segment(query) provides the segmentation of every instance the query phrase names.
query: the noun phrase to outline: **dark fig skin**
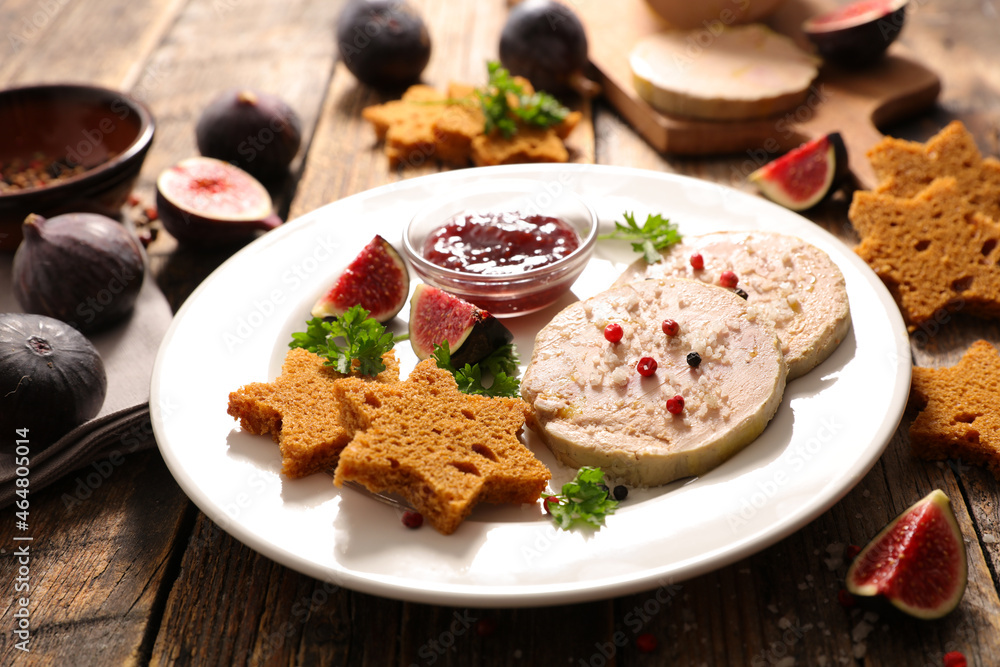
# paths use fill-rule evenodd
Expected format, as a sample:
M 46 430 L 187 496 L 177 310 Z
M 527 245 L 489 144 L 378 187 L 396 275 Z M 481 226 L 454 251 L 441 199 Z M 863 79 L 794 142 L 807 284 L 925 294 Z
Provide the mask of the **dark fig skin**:
M 212 101 L 203 111 L 196 126 L 196 138 L 199 151 L 202 155 L 226 161 L 236 165 L 263 182 L 272 181 L 287 175 L 289 166 L 301 146 L 302 126 L 299 116 L 284 100 L 272 94 L 248 89 L 234 89 L 223 93 Z
M 824 15 L 803 22 L 803 31 L 816 47 L 820 55 L 826 60 L 848 69 L 861 69 L 876 64 L 901 32 L 905 21 L 906 3 L 886 1 L 883 13 L 866 12 L 864 16 L 834 19 Z M 850 9 L 853 5 L 849 4 L 839 10 Z
M 165 229 L 183 245 L 195 248 L 213 248 L 244 243 L 252 239 L 261 231 L 268 231 L 282 224 L 281 218 L 273 211 L 270 196 L 260 183 L 234 166 L 211 158 L 201 157 L 184 160 L 161 173 L 157 180 L 157 211 Z M 211 192 L 224 188 L 230 195 L 234 190 L 239 192 L 238 199 L 246 205 L 249 213 L 236 218 L 228 218 L 223 212 L 213 216 L 211 197 L 191 197 L 187 191 L 201 187 L 200 181 L 190 167 L 196 169 L 204 164 L 212 168 L 213 178 L 205 184 Z M 204 206 L 207 199 L 209 204 L 198 211 L 196 205 Z
M 528 79 L 536 89 L 559 95 L 575 91 L 584 95 L 594 95 L 596 85 L 582 75 L 588 63 L 588 42 L 584 27 L 574 12 L 566 6 L 552 0 L 526 0 L 512 8 L 501 33 L 499 51 L 501 64 L 513 74 Z
M 145 255 L 138 240 L 118 222 L 101 215 L 89 213 L 70 213 L 47 219 L 37 215 L 29 215 L 22 226 L 23 239 L 15 255 L 13 265 L 14 295 L 25 311 L 49 316 L 66 322 L 86 333 L 103 330 L 131 314 L 143 282 L 145 271 Z
M 97 415 L 103 405 L 107 390 L 107 379 L 104 364 L 97 350 L 80 332 L 61 321 L 41 315 L 14 313 L 0 314 L 0 431 L 9 434 L 4 445 L 13 448 L 16 429 L 29 429 L 26 437 L 33 445 L 44 446 L 50 444 L 77 426 Z
M 417 10 L 403 0 L 351 0 L 340 15 L 336 29 L 336 40 L 341 59 L 349 71 L 361 82 L 376 88 L 399 89 L 418 81 L 431 56 L 431 40 L 426 25 Z

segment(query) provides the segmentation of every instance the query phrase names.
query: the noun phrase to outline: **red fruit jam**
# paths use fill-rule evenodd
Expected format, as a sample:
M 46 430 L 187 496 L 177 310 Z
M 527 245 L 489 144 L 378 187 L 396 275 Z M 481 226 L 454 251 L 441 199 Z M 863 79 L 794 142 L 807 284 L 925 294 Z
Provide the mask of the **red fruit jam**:
M 506 275 L 517 274 L 554 263 L 573 253 L 580 245 L 580 237 L 571 225 L 558 218 L 540 215 L 523 215 L 517 212 L 460 213 L 431 233 L 425 241 L 422 251 L 423 255 L 429 262 L 448 269 L 478 275 Z

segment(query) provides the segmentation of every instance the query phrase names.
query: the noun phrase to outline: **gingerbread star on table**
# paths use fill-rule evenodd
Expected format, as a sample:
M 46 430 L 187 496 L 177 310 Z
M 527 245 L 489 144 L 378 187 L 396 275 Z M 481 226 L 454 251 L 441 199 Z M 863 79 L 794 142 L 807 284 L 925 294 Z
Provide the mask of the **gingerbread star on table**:
M 995 347 L 981 339 L 972 345 L 956 366 L 938 369 L 914 367 L 911 386 L 911 401 L 920 411 L 910 429 L 911 446 L 915 455 L 922 459 L 937 460 L 953 458 L 969 463 L 985 466 L 1000 480 L 1000 415 L 996 409 L 1000 401 L 1000 355 Z
M 875 271 L 891 291 L 911 331 L 940 312 L 960 311 L 982 317 L 999 317 L 1000 311 L 1000 224 L 976 211 L 952 178 L 938 179 L 914 197 L 906 199 L 864 191 L 856 191 L 849 213 L 851 221 L 862 236 L 862 242 L 854 249 Z
M 341 422 L 339 401 L 334 392 L 335 383 L 348 377 L 325 365 L 322 357 L 297 347 L 287 353 L 280 376 L 270 383 L 251 383 L 229 394 L 228 414 L 240 420 L 242 430 L 258 435 L 270 434 L 279 445 L 282 461 L 282 472 L 290 477 L 296 478 L 336 467 L 341 450 L 351 440 L 351 435 Z M 377 376 L 358 381 L 383 383 L 399 381 L 399 363 L 390 351 L 382 358 L 387 368 Z
M 388 491 L 404 498 L 442 534 L 451 534 L 477 503 L 535 503 L 551 477 L 549 471 L 517 437 L 525 422 L 527 405 L 519 399 L 482 397 L 460 393 L 451 372 L 437 368 L 433 360 L 422 361 L 404 382 L 388 384 L 366 383 L 351 378 L 338 382 L 333 390 L 342 404 L 342 419 L 354 437 L 341 453 L 333 482 L 339 486 L 348 481 L 358 482 L 374 493 Z
M 868 151 L 868 157 L 880 182 L 875 192 L 900 197 L 913 197 L 937 178 L 950 176 L 955 178 L 959 188 L 979 212 L 1000 222 L 1000 161 L 993 158 L 983 159 L 974 138 L 960 121 L 953 121 L 925 144 L 886 137 Z

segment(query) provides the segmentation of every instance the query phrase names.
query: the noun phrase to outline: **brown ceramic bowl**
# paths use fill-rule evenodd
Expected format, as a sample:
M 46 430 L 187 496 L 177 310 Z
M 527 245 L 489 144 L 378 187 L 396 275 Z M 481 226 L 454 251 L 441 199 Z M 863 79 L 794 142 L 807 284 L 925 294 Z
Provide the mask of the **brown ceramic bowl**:
M 0 144 L 0 168 L 20 160 L 19 165 L 32 160 L 52 171 L 69 166 L 80 166 L 83 171 L 42 185 L 0 192 L 0 249 L 14 250 L 21 239 L 21 225 L 28 214 L 35 213 L 48 217 L 67 212 L 93 212 L 116 217 L 134 185 L 154 134 L 154 120 L 145 106 L 121 92 L 87 85 L 53 84 L 12 88 L 0 91 L 0 127 L 5 138 Z

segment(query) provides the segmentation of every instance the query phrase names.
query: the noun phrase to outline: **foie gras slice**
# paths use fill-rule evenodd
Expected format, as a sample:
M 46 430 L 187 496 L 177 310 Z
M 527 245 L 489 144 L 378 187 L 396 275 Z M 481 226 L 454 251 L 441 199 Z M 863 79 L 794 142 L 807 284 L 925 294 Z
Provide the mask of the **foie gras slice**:
M 630 283 L 568 306 L 537 334 L 534 350 L 521 383 L 521 395 L 533 408 L 532 426 L 561 461 L 573 467 L 598 466 L 612 477 L 632 486 L 653 486 L 708 472 L 755 439 L 763 430 L 779 406 L 785 385 L 786 369 L 777 335 L 770 324 L 752 312 L 744 300 L 727 289 L 689 280 L 671 278 Z M 640 359 L 649 356 L 658 362 L 654 375 L 643 378 L 635 368 Z M 603 331 L 611 322 L 621 325 L 624 335 L 617 344 L 607 341 Z M 679 395 L 685 400 L 682 413 L 668 412 L 667 400 Z M 680 328 L 674 337 L 663 333 L 663 319 L 675 320 Z M 699 354 L 701 363 L 693 368 L 686 359 L 691 351 Z
M 794 109 L 806 101 L 813 81 L 818 75 L 821 59 L 799 48 L 791 38 L 778 34 L 763 24 L 753 23 L 724 28 L 705 43 L 701 41 L 706 35 L 704 30 L 668 30 L 653 34 L 639 41 L 630 53 L 629 60 L 636 93 L 653 107 L 667 114 L 714 120 L 741 120 L 765 117 Z
M 612 286 L 618 286 L 638 280 L 669 276 L 693 279 L 712 284 L 718 284 L 721 273 L 727 270 L 733 271 L 739 279 L 738 286 L 748 294 L 747 304 L 759 316 L 772 323 L 781 341 L 790 380 L 805 374 L 828 357 L 846 336 L 851 324 L 849 304 L 845 281 L 841 271 L 825 252 L 797 237 L 767 232 L 722 232 L 685 237 L 684 241 L 664 251 L 662 261 L 650 264 L 641 258 L 628 267 Z M 704 269 L 694 269 L 691 264 L 691 256 L 697 253 L 703 257 Z

